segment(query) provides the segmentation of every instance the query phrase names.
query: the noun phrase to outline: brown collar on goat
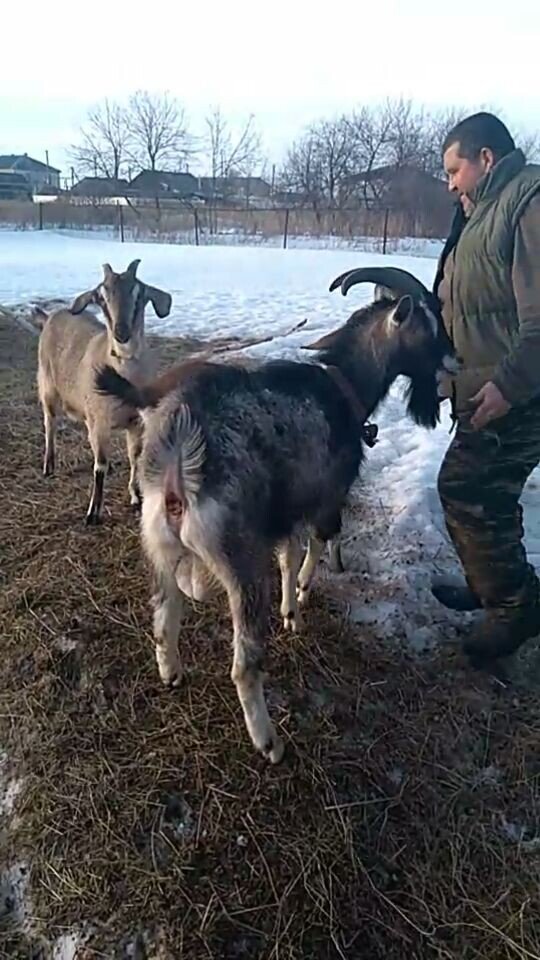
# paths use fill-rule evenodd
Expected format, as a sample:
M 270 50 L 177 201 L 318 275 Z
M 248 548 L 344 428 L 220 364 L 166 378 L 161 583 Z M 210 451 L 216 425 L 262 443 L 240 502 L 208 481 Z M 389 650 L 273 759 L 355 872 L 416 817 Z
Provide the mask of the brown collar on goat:
M 378 428 L 376 424 L 371 424 L 367 422 L 367 410 L 361 402 L 355 390 L 349 381 L 338 367 L 333 365 L 327 365 L 323 368 L 339 389 L 347 401 L 360 427 L 362 437 L 367 446 L 372 447 L 377 443 Z

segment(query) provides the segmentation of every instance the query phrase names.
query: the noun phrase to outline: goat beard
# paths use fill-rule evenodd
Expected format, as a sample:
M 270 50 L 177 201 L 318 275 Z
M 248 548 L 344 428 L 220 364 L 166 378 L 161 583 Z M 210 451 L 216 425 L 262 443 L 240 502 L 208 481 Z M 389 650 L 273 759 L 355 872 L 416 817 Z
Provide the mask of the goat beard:
M 407 384 L 405 395 L 407 402 L 407 413 L 418 425 L 433 429 L 439 421 L 439 407 L 440 399 L 438 395 L 438 389 L 436 377 L 416 377 Z

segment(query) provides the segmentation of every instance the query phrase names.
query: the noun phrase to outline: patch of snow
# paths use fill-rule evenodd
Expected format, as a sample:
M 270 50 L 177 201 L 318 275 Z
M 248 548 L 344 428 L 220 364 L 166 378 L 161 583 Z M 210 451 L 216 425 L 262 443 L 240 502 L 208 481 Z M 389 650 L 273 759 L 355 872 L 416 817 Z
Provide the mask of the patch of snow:
M 493 765 L 491 765 L 478 771 L 473 778 L 473 787 L 484 785 L 496 786 L 500 784 L 502 779 L 502 773 L 500 769 Z
M 23 781 L 19 778 L 9 776 L 8 756 L 6 752 L 2 750 L 0 752 L 0 816 L 9 818 L 12 814 L 16 799 L 23 787 Z
M 67 653 L 73 651 L 79 647 L 78 641 L 69 638 L 64 635 L 59 635 L 55 637 L 55 642 L 57 646 L 63 653 Z
M 523 824 L 509 821 L 503 816 L 501 826 L 502 832 L 506 839 L 512 843 L 518 844 L 523 851 L 532 853 L 540 850 L 540 835 L 534 835 L 530 828 Z
M 20 862 L 12 865 L 0 874 L 0 921 L 9 922 L 25 932 L 29 931 L 29 920 L 32 912 L 28 896 L 28 889 L 29 873 L 27 863 Z
M 52 956 L 53 960 L 77 960 L 77 955 L 80 948 L 85 943 L 80 934 L 76 932 L 71 932 L 62 935 L 56 939 L 52 949 Z
M 22 790 L 23 784 L 23 780 L 12 778 L 0 789 L 0 815 L 6 816 L 10 816 L 13 811 L 15 800 Z

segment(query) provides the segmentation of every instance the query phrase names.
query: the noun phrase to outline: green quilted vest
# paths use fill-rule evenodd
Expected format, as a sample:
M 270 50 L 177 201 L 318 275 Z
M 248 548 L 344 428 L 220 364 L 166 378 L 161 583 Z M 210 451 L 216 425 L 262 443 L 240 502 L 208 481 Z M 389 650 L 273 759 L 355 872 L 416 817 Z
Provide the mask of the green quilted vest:
M 516 150 L 504 158 L 480 181 L 474 197 L 475 207 L 460 236 L 454 251 L 448 294 L 451 308 L 445 311 L 448 332 L 463 363 L 463 369 L 455 379 L 457 412 L 470 408 L 468 401 L 492 375 L 498 363 L 512 348 L 518 336 L 518 318 L 511 280 L 514 232 L 521 213 L 534 194 L 540 191 L 540 165 L 526 165 L 523 152 Z

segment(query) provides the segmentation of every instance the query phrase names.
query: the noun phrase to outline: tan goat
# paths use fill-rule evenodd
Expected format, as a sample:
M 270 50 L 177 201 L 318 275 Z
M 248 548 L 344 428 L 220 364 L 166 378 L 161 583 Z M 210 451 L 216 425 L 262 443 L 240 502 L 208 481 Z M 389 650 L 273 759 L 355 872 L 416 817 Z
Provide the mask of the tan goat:
M 39 310 L 39 318 L 43 326 L 39 343 L 37 376 L 39 397 L 43 411 L 45 434 L 44 476 L 53 475 L 55 465 L 55 432 L 56 416 L 62 409 L 72 419 L 85 423 L 94 457 L 93 489 L 86 517 L 87 525 L 100 523 L 105 477 L 109 462 L 111 433 L 115 429 L 126 429 L 127 449 L 130 464 L 129 495 L 132 506 L 137 509 L 141 504 L 136 464 L 141 450 L 141 428 L 138 418 L 132 416 L 111 399 L 97 393 L 94 382 L 96 370 L 107 363 L 134 385 L 141 386 L 152 372 L 150 355 L 145 342 L 144 309 L 149 300 L 160 319 L 169 314 L 172 300 L 170 295 L 137 279 L 136 273 L 140 260 L 134 260 L 123 273 L 115 273 L 109 264 L 103 265 L 104 279 L 97 287 L 76 297 L 70 309 L 57 310 L 48 315 Z M 86 309 L 92 302 L 99 306 L 106 320 L 106 326 Z

